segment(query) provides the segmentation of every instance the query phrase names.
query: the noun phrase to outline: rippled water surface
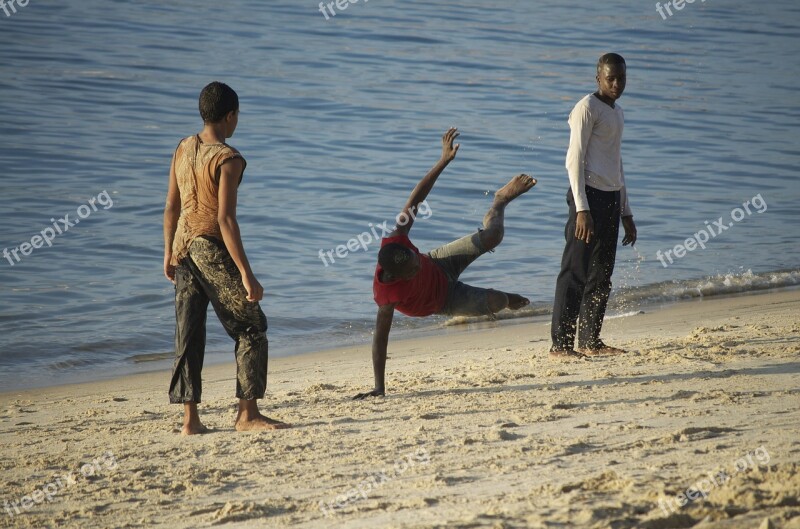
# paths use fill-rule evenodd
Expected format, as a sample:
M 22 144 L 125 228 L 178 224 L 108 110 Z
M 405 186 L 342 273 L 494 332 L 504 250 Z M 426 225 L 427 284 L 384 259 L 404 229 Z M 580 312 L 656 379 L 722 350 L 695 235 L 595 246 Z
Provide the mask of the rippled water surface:
M 440 153 L 439 135 L 451 125 L 461 129 L 461 150 L 428 199 L 433 215 L 416 223 L 412 238 L 421 249 L 430 249 L 477 228 L 494 191 L 515 173 L 528 172 L 539 179 L 538 187 L 508 208 L 506 240 L 495 253 L 480 258 L 462 278 L 467 282 L 527 294 L 541 313 L 550 305 L 563 244 L 567 181 L 563 163 L 568 138 L 567 115 L 576 101 L 594 89 L 594 63 L 601 52 L 617 51 L 628 59 L 628 88 L 620 103 L 627 113 L 623 152 L 630 197 L 641 237 L 636 250 L 620 248 L 616 275 L 617 310 L 631 310 L 648 299 L 786 285 L 798 280 L 798 79 L 800 72 L 800 6 L 793 0 L 688 3 L 665 21 L 649 2 L 413 1 L 376 0 L 354 4 L 327 21 L 313 1 L 154 2 L 33 0 L 8 18 L 0 11 L 0 112 L 3 134 L 0 248 L 15 249 L 66 215 L 90 214 L 27 257 L 0 259 L 0 390 L 139 370 L 171 351 L 174 327 L 173 286 L 162 277 L 162 215 L 170 157 L 179 139 L 200 129 L 196 98 L 203 85 L 216 78 L 232 85 L 241 97 L 240 125 L 231 141 L 249 161 L 240 193 L 239 218 L 248 255 L 265 289 L 272 355 L 369 340 L 375 309 L 370 288 L 377 244 L 326 267 L 318 256 L 392 217 Z M 730 228 L 665 269 L 655 253 L 674 247 L 720 217 Z M 211 324 L 209 361 L 231 359 L 232 345 L 217 324 Z M 730 212 L 758 195 L 766 206 L 733 222 Z M 395 327 L 406 332 L 443 321 L 398 318 Z M 105 190 L 113 206 L 88 207 Z

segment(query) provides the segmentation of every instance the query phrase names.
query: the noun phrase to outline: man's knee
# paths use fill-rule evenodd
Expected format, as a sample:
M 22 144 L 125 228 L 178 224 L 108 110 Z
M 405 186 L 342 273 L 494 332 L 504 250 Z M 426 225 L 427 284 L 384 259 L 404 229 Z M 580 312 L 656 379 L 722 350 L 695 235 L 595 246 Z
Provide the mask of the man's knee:
M 268 341 L 266 333 L 266 330 L 262 330 L 252 327 L 251 328 L 235 334 L 234 338 L 240 345 L 240 347 L 244 347 L 250 350 L 260 350 L 268 348 Z
M 491 251 L 501 243 L 504 237 L 504 229 L 485 229 L 480 232 L 480 237 L 482 248 L 485 252 Z

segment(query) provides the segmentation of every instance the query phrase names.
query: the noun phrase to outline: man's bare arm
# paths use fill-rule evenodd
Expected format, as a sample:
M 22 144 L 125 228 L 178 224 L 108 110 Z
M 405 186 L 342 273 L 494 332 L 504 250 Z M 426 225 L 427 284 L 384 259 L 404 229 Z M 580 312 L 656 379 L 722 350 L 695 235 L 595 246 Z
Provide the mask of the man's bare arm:
M 442 136 L 442 156 L 425 177 L 423 177 L 414 189 L 400 214 L 398 215 L 398 219 L 403 219 L 396 225 L 394 230 L 390 236 L 401 234 L 406 235 L 408 234 L 414 222 L 417 211 L 420 204 L 425 201 L 441 173 L 455 157 L 460 145 L 452 143 L 460 135 L 456 128 L 451 128 Z
M 163 224 L 164 242 L 164 271 L 165 277 L 174 283 L 175 281 L 175 266 L 171 264 L 172 256 L 173 255 L 172 248 L 179 218 L 181 210 L 181 199 L 175 171 L 175 159 L 176 155 L 174 154 L 171 164 L 169 178 L 168 190 L 164 214 Z
M 362 400 L 371 396 L 385 396 L 385 368 L 387 356 L 388 340 L 394 313 L 395 304 L 379 305 L 377 316 L 372 348 L 372 356 L 375 384 L 374 388 L 371 392 L 360 393 L 353 397 L 354 400 Z
M 240 272 L 243 284 L 247 292 L 247 301 L 257 301 L 263 298 L 263 288 L 253 273 L 244 250 L 236 214 L 237 196 L 238 187 L 244 167 L 243 162 L 240 158 L 232 158 L 221 166 L 220 170 L 218 200 L 218 220 L 224 243 L 233 260 Z

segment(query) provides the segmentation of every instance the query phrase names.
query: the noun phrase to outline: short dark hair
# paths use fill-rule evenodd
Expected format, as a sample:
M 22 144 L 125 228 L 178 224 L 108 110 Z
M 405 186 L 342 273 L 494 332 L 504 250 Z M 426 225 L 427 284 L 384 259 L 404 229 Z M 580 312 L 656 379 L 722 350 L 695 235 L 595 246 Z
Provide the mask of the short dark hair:
M 390 243 L 381 248 L 378 255 L 378 263 L 383 269 L 393 276 L 399 276 L 405 271 L 407 264 L 413 259 L 413 251 L 408 247 L 395 243 Z
M 606 53 L 601 55 L 598 61 L 597 66 L 598 73 L 604 65 L 626 65 L 625 59 L 620 55 L 616 53 Z
M 238 96 L 232 88 L 221 82 L 215 81 L 205 86 L 201 92 L 199 99 L 199 111 L 204 123 L 217 123 L 223 120 L 228 113 L 239 109 L 239 103 Z

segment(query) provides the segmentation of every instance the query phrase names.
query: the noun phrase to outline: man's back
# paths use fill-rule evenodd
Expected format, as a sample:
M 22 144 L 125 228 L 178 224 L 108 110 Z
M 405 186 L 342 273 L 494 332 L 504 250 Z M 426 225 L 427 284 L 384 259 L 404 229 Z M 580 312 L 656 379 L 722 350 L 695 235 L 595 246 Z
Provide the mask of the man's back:
M 175 154 L 175 171 L 181 199 L 181 212 L 173 245 L 173 256 L 177 264 L 187 253 L 192 240 L 202 234 L 221 240 L 223 239 L 218 221 L 219 194 L 219 169 L 223 163 L 234 158 L 241 158 L 244 164 L 244 159 L 238 151 L 225 143 L 205 144 L 196 134 L 182 140 Z

